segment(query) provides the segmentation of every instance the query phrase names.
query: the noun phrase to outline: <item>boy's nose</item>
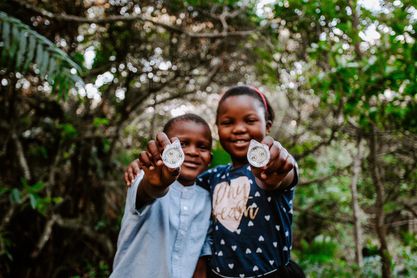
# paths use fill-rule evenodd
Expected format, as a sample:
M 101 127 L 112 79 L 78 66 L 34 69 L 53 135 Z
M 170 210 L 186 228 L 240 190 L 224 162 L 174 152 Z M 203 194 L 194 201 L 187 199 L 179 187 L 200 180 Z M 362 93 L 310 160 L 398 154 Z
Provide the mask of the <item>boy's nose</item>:
M 196 156 L 198 155 L 198 148 L 196 146 L 190 145 L 191 146 L 187 146 L 187 148 L 185 148 L 184 152 L 189 155 Z

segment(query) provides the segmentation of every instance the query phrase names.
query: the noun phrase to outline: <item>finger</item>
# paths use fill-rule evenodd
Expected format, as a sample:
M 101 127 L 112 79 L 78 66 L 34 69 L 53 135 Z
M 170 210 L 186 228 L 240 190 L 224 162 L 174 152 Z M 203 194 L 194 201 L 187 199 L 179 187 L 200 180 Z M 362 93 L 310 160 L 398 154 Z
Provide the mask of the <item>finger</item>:
M 281 166 L 285 161 L 287 157 L 288 153 L 285 148 L 283 148 L 281 144 L 277 141 L 274 141 L 273 144 L 270 149 L 270 160 L 266 167 L 267 170 L 268 168 L 268 172 L 274 172 L 281 167 Z
M 152 163 L 152 158 L 150 154 L 146 151 L 142 151 L 139 155 L 139 160 L 142 167 L 149 167 Z
M 160 148 L 160 154 L 164 150 L 167 145 L 171 144 L 171 142 L 168 137 L 164 132 L 158 132 L 156 136 L 156 140 L 159 148 Z
M 130 180 L 128 173 L 128 171 L 127 169 L 124 173 L 124 181 L 126 185 L 126 186 L 130 186 L 131 183 Z
M 295 161 L 293 157 L 287 152 L 287 156 L 283 164 L 277 172 L 277 173 L 281 174 L 281 173 L 286 175 L 287 174 L 293 169 L 294 169 L 295 165 Z
M 133 173 L 135 176 L 140 172 L 140 163 L 139 159 L 135 159 L 131 164 Z
M 267 145 L 269 149 L 270 149 L 274 142 L 275 142 L 273 138 L 269 136 L 265 136 L 262 141 L 261 143 Z
M 148 142 L 148 151 L 150 154 L 152 158 L 152 160 L 155 165 L 157 165 L 158 161 L 161 161 L 161 154 L 158 147 L 157 148 L 157 144 L 155 140 L 152 140 Z

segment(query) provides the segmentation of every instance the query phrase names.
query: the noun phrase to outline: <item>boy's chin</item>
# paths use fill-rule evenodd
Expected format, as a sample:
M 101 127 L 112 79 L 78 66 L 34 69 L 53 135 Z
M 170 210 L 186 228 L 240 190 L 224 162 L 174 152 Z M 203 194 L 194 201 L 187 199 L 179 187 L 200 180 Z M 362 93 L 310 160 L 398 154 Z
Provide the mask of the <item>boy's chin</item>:
M 186 185 L 190 185 L 194 184 L 199 173 L 191 173 L 185 174 L 181 173 L 181 174 L 178 178 L 178 180 L 181 184 Z

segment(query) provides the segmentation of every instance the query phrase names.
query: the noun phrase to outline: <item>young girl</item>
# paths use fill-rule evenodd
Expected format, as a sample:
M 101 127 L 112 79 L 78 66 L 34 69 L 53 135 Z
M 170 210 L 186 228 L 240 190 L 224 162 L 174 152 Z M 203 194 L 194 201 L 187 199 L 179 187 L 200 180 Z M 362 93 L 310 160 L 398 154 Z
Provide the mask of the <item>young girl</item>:
M 216 121 L 221 145 L 230 155 L 232 159 L 232 164 L 224 166 L 219 166 L 206 172 L 198 178 L 197 183 L 211 192 L 214 222 L 212 250 L 213 254 L 210 261 L 211 275 L 215 277 L 304 277 L 302 270 L 294 263 L 290 261 L 290 254 L 292 238 L 291 225 L 292 220 L 294 188 L 298 180 L 295 161 L 285 148 L 278 142 L 267 136 L 274 120 L 274 113 L 271 106 L 265 96 L 255 88 L 244 86 L 237 86 L 230 89 L 223 95 L 218 105 Z M 259 168 L 251 167 L 248 163 L 247 154 L 251 138 L 267 145 L 270 152 L 270 161 L 265 167 Z M 124 175 L 127 181 L 138 165 L 132 165 Z
M 222 96 L 217 109 L 216 123 L 222 147 L 231 155 L 232 165 L 220 166 L 208 171 L 199 177 L 198 183 L 211 191 L 214 221 L 213 246 L 213 253 L 210 264 L 213 277 L 303 277 L 302 271 L 294 263 L 290 262 L 291 239 L 292 206 L 294 191 L 294 186 L 297 182 L 296 164 L 294 160 L 280 143 L 267 136 L 274 120 L 274 113 L 271 106 L 265 96 L 255 88 L 244 86 L 238 86 L 230 89 Z M 252 139 L 267 145 L 270 152 L 270 161 L 265 167 L 259 168 L 252 167 L 248 164 L 247 155 L 249 144 Z

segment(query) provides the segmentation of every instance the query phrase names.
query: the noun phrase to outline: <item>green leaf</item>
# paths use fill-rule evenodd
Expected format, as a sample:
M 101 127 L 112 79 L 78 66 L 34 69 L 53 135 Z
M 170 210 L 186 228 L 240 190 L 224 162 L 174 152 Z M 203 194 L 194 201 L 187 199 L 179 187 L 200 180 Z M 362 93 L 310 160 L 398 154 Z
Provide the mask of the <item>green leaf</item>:
M 20 33 L 17 26 L 13 24 L 11 33 L 12 35 L 12 39 L 11 44 L 9 50 L 9 62 L 11 62 L 14 60 L 15 56 L 15 54 L 17 51 L 19 43 Z
M 46 50 L 41 53 L 41 62 L 39 66 L 40 72 L 42 76 L 45 76 L 47 74 L 47 70 L 49 62 L 49 58 L 50 56 L 47 50 Z
M 28 192 L 32 193 L 35 193 L 39 192 L 44 189 L 45 185 L 43 182 L 39 181 L 37 182 L 33 185 L 30 187 L 30 191 Z
M 29 194 L 30 203 L 32 208 L 35 209 L 36 209 L 38 203 L 37 198 L 34 194 Z
M 33 36 L 29 36 L 29 42 L 27 52 L 27 57 L 25 60 L 25 61 L 22 72 L 26 72 L 35 55 L 36 43 L 36 38 Z
M 55 204 L 59 204 L 63 202 L 63 198 L 61 197 L 54 197 L 52 200 Z
M 28 33 L 26 32 L 24 32 L 21 36 L 19 44 L 19 46 L 16 61 L 16 69 L 20 70 L 22 67 L 24 61 L 24 57 L 26 50 Z
M 93 121 L 93 124 L 95 127 L 106 126 L 109 124 L 109 120 L 107 118 L 103 118 L 95 117 Z
M 16 204 L 20 204 L 22 201 L 21 197 L 21 193 L 17 188 L 13 188 L 11 192 L 10 199 L 11 197 L 11 202 Z

